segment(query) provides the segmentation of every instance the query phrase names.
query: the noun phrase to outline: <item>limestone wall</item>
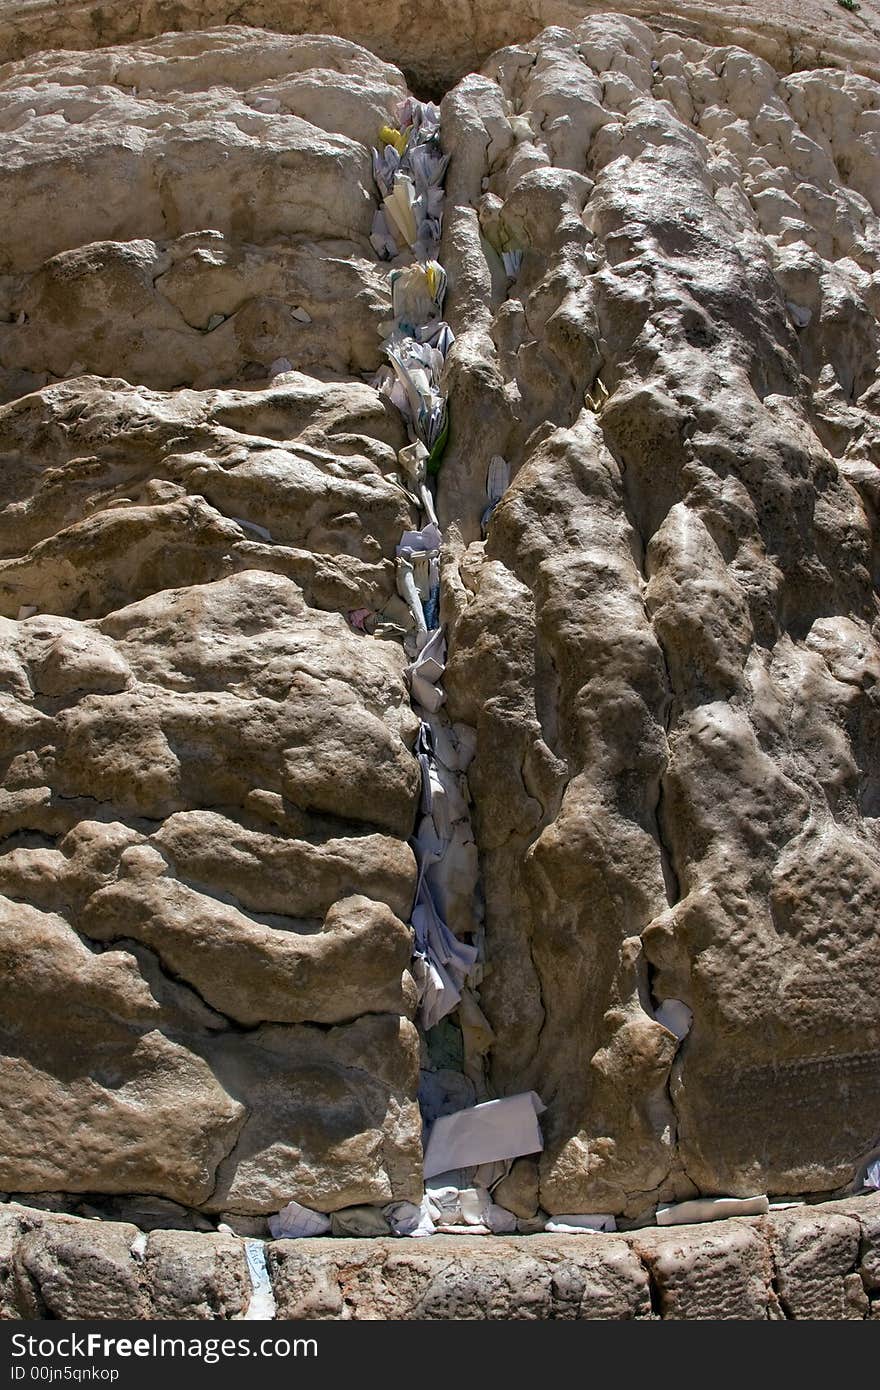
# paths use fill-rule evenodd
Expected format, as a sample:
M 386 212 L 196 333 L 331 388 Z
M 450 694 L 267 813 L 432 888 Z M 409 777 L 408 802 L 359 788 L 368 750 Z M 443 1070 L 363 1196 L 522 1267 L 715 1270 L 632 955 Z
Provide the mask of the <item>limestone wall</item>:
M 268 27 L 213 26 L 210 6 L 51 7 L 0 6 L 0 388 L 0 944 L 4 1065 L 0 1071 L 0 1188 L 14 1198 L 113 1214 L 148 1197 L 176 1204 L 176 1223 L 262 1220 L 292 1199 L 326 1214 L 422 1197 L 420 1072 L 445 1073 L 453 1107 L 534 1089 L 546 1104 L 543 1154 L 514 1166 L 503 1199 L 521 1220 L 595 1211 L 649 1223 L 658 1204 L 717 1193 L 830 1198 L 855 1190 L 880 1141 L 880 734 L 878 612 L 880 201 L 876 4 L 816 26 L 828 7 L 793 7 L 771 24 L 744 7 L 681 14 L 552 11 L 522 22 L 509 7 L 465 7 L 480 30 L 433 9 L 452 36 L 447 66 L 430 66 L 437 31 L 413 32 L 393 10 L 377 56 L 346 37 L 288 36 L 277 12 L 241 14 Z M 448 83 L 441 120 L 449 164 L 441 259 L 448 273 L 450 441 L 438 479 L 448 717 L 475 737 L 468 777 L 479 877 L 459 906 L 457 931 L 480 945 L 479 1014 L 432 1038 L 419 1035 L 410 928 L 420 776 L 402 642 L 357 630 L 350 613 L 396 614 L 394 546 L 419 513 L 397 474 L 404 424 L 374 386 L 391 294 L 369 238 L 377 200 L 369 149 L 412 81 Z M 641 1235 L 569 1248 L 616 1250 L 644 1296 L 646 1267 L 675 1307 L 673 1237 Z M 773 1301 L 767 1240 L 802 1215 L 731 1227 L 761 1310 Z M 488 466 L 502 454 L 513 479 L 482 533 Z M 846 1217 L 836 1279 L 855 1274 L 856 1219 Z M 389 1250 L 387 1269 L 438 1258 L 412 1243 Z M 694 1019 L 683 1038 L 660 1021 L 673 1000 Z M 528 1248 L 551 1289 L 549 1241 Z M 299 1258 L 278 1246 L 278 1279 Z
M 442 1236 L 427 1240 L 330 1240 L 280 1241 L 266 1245 L 266 1262 L 278 1319 L 863 1319 L 880 1317 L 880 1196 L 663 1231 L 642 1230 L 623 1235 L 538 1236 L 488 1239 Z M 145 1236 L 136 1226 L 43 1213 L 13 1204 L 0 1210 L 0 1318 L 238 1319 L 246 1314 L 253 1291 L 242 1241 L 229 1236 L 157 1228 Z

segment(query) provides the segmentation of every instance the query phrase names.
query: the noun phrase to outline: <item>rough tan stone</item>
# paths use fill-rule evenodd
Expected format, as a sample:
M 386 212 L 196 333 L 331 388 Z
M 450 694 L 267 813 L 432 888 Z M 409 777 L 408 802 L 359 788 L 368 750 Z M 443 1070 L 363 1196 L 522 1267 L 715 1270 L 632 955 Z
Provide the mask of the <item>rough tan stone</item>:
M 19 1211 L 13 1207 L 4 1207 L 0 1212 L 0 1318 L 5 1321 L 22 1318 L 16 1278 L 15 1261 L 15 1250 L 21 1230 Z
M 539 1192 L 539 1180 L 538 1165 L 534 1160 L 522 1158 L 515 1161 L 510 1172 L 493 1190 L 493 1198 L 496 1203 L 522 1218 L 534 1217 L 538 1210 Z
M 418 1076 L 418 1039 L 414 1026 L 396 1015 L 365 1016 L 344 1027 L 332 1028 L 266 1026 L 243 1037 L 221 1034 L 212 1046 L 212 1064 L 227 1090 L 247 1101 L 249 1113 L 234 1150 L 218 1166 L 216 1186 L 205 1205 L 208 1210 L 256 1214 L 277 1211 L 291 1199 L 318 1210 L 331 1211 L 353 1205 L 419 1199 L 422 1187 L 421 1123 L 415 1098 Z
M 675 1232 L 641 1230 L 629 1238 L 632 1247 L 646 1265 L 657 1291 L 660 1317 L 674 1320 L 692 1320 L 765 1319 L 771 1306 L 772 1260 L 757 1223 L 748 1217 L 735 1220 L 681 1228 Z
M 290 236 L 352 240 L 369 235 L 372 187 L 369 157 L 361 140 L 320 130 L 316 124 L 297 115 L 264 114 L 229 95 L 181 91 L 134 98 L 116 88 L 93 93 L 69 92 L 49 71 L 47 94 L 34 93 L 34 116 L 3 131 L 5 188 L 20 210 L 15 218 L 10 201 L 0 222 L 3 252 L 0 268 L 5 275 L 31 271 L 56 254 L 107 239 L 123 243 L 138 237 L 181 236 L 209 228 L 249 245 Z M 65 183 L 68 196 L 63 217 L 40 216 L 54 181 Z M 398 92 L 388 89 L 378 101 L 364 101 L 364 125 L 372 125 Z M 95 62 L 86 58 L 80 77 L 97 86 L 100 78 L 88 70 Z M 68 278 L 76 283 L 83 260 L 69 264 Z M 327 41 L 328 56 L 348 47 Z M 306 198 L 298 192 L 304 182 L 310 189 Z
M 416 1002 L 407 968 L 412 954 L 412 934 L 386 907 L 361 897 L 345 898 L 330 909 L 319 932 L 305 935 L 254 924 L 243 914 L 216 904 L 206 916 L 204 900 L 181 884 L 136 876 L 96 892 L 78 922 L 92 940 L 114 940 L 121 930 L 153 949 L 171 973 L 190 984 L 207 1004 L 237 1022 L 249 1025 L 267 1021 L 337 1023 L 368 1013 L 410 1012 Z
M 133 956 L 121 949 L 94 954 L 59 916 L 2 898 L 5 965 L 3 1099 L 2 1186 L 13 1191 L 159 1191 L 184 1202 L 199 1203 L 211 1193 L 216 1166 L 233 1143 L 247 1111 L 217 1083 L 208 1065 L 194 1048 L 195 1019 L 173 1001 L 166 1015 Z
M 234 13 L 238 21 L 288 33 L 333 32 L 354 40 L 412 72 L 418 81 L 448 86 L 500 46 L 532 38 L 549 24 L 575 24 L 584 14 L 605 11 L 603 0 L 533 0 L 528 6 L 492 0 L 473 8 L 448 0 L 421 16 L 422 23 L 414 25 L 409 7 L 396 0 L 379 11 L 345 0 L 290 6 L 283 0 L 243 0 Z M 877 23 L 876 0 L 864 0 L 864 15 L 831 9 L 815 0 L 787 0 L 785 7 L 770 14 L 755 7 L 685 0 L 675 11 L 675 30 L 714 43 L 734 42 L 785 68 L 801 59 L 806 63 L 851 66 L 876 76 L 880 70 L 865 36 L 865 23 Z M 3 52 L 13 58 L 48 45 L 89 48 L 96 44 L 116 44 L 173 27 L 187 31 L 225 22 L 230 11 L 220 0 L 158 0 L 146 10 L 112 0 L 7 0 L 1 11 Z M 635 15 L 662 28 L 670 23 L 670 13 L 661 0 L 619 0 L 614 11 Z M 221 50 L 228 72 L 238 57 L 240 29 L 233 28 Z M 145 67 L 140 51 L 135 52 L 119 76 L 137 83 Z M 195 46 L 190 63 L 197 75 L 201 45 Z
M 0 409 L 0 450 L 11 459 L 2 479 L 3 516 L 0 520 L 0 608 L 13 619 L 23 605 L 79 619 L 98 618 L 161 590 L 206 582 L 246 569 L 284 575 L 302 585 L 307 601 L 333 610 L 368 603 L 380 607 L 394 589 L 389 554 L 415 512 L 401 490 L 385 480 L 405 435 L 373 389 L 358 383 L 322 383 L 299 373 L 285 376 L 270 390 L 167 394 L 91 378 L 55 385 Z
M 460 535 L 446 561 L 449 711 L 478 728 L 471 778 L 491 961 L 480 1000 L 497 1038 L 489 1064 L 499 1094 L 531 1086 L 548 1098 L 540 1202 L 547 1211 L 614 1211 L 639 1219 L 654 1202 L 704 1193 L 835 1191 L 852 1181 L 878 1130 L 878 1015 L 870 988 L 877 942 L 876 737 L 876 430 L 876 147 L 858 134 L 876 86 L 853 74 L 804 71 L 784 76 L 754 51 L 662 36 L 632 18 L 597 16 L 501 51 L 443 99 L 451 202 L 444 251 L 450 276 L 449 317 L 459 337 L 449 365 L 454 425 L 439 484 L 440 514 Z M 512 462 L 513 482 L 478 539 L 485 465 L 496 451 Z M 478 227 L 504 225 L 525 256 L 512 283 Z M 656 1004 L 681 998 L 695 1013 L 682 1046 L 652 1021 Z
M 280 1318 L 408 1319 L 624 1319 L 646 1316 L 650 1309 L 646 1274 L 623 1241 L 586 1237 L 561 1245 L 558 1239 L 540 1236 L 516 1240 L 445 1236 L 426 1241 L 283 1241 L 269 1245 L 269 1263 Z
M 16 1250 L 16 1272 L 25 1318 L 75 1319 L 104 1318 L 135 1319 L 148 1317 L 150 1312 L 149 1294 L 140 1267 L 130 1248 L 138 1235 L 137 1228 L 113 1223 L 90 1222 L 56 1216 L 22 1235 Z
M 407 89 L 400 72 L 340 38 L 291 40 L 240 30 L 196 39 L 170 35 L 140 50 L 138 78 L 122 90 L 105 53 L 44 55 L 33 68 L 0 71 L 0 131 L 8 212 L 0 281 L 0 360 L 10 404 L 0 410 L 0 588 L 3 614 L 0 835 L 7 988 L 3 1179 L 13 1192 L 69 1191 L 100 1199 L 142 1193 L 256 1219 L 297 1197 L 328 1208 L 420 1195 L 409 927 L 416 864 L 409 846 L 420 780 L 401 649 L 352 632 L 346 609 L 382 605 L 394 591 L 393 547 L 417 512 L 392 475 L 405 437 L 399 418 L 361 378 L 380 363 L 379 324 L 391 309 L 387 281 L 367 241 L 375 201 L 368 142 Z M 206 1272 L 193 1306 L 222 1298 Z M 295 367 L 270 385 L 267 369 L 280 356 Z
M 674 22 L 641 0 L 630 15 L 568 5 L 435 7 L 423 26 L 396 4 L 363 18 L 342 4 L 320 14 L 347 38 L 282 36 L 318 11 L 249 2 L 235 16 L 267 30 L 215 23 L 214 6 L 0 5 L 0 891 L 9 990 L 1 1182 L 15 1193 L 155 1195 L 256 1222 L 292 1197 L 328 1211 L 420 1195 L 419 1116 L 407 921 L 419 776 L 400 645 L 351 631 L 348 610 L 382 608 L 394 593 L 393 546 L 418 516 L 397 478 L 402 423 L 366 379 L 380 361 L 379 325 L 389 314 L 386 274 L 367 242 L 376 196 L 368 156 L 406 82 L 458 83 L 443 99 L 443 141 L 451 156 L 441 257 L 456 336 L 445 384 L 452 400 L 437 506 L 443 525 L 448 711 L 477 730 L 470 776 L 487 950 L 479 1001 L 495 1035 L 480 1096 L 535 1089 L 548 1101 L 536 1189 L 510 1196 L 523 1210 L 610 1212 L 646 1221 L 657 1202 L 713 1193 L 830 1193 L 846 1189 L 878 1137 L 877 64 L 875 0 L 856 12 L 795 0 L 782 13 L 688 5 Z M 704 1316 L 684 1267 L 729 1271 L 725 1309 L 862 1313 L 874 1265 L 864 1224 L 862 1259 L 849 1259 L 853 1226 L 778 1225 L 776 1305 L 752 1226 L 709 1232 L 684 1254 L 666 1236 L 646 1256 L 672 1316 Z M 477 1306 L 486 1315 L 589 1306 L 581 1275 L 535 1272 L 534 1295 L 488 1251 Z M 466 1274 L 432 1291 L 423 1252 L 394 1247 L 406 1307 L 448 1317 L 468 1299 Z M 490 458 L 501 453 L 514 480 L 481 535 Z M 694 1012 L 681 1042 L 654 1019 L 663 1000 L 680 999 Z M 505 234 L 524 253 L 510 278 L 493 246 Z M 312 1296 L 335 1307 L 334 1275 Z
M 203 1320 L 241 1317 L 246 1311 L 253 1291 L 241 1242 L 228 1237 L 169 1230 L 152 1232 L 148 1238 L 144 1261 L 144 1274 L 151 1291 L 153 1316 L 158 1318 Z
M 880 1288 L 880 1208 L 880 1201 L 875 1210 L 861 1219 L 861 1257 L 860 1270 L 866 1288 L 871 1291 Z
M 23 281 L 18 313 L 27 316 L 21 324 L 0 324 L 0 363 L 8 371 L 27 371 L 34 380 L 93 372 L 163 390 L 189 383 L 199 388 L 219 386 L 284 356 L 295 370 L 351 372 L 377 369 L 380 360 L 377 327 L 389 310 L 386 282 L 359 241 L 342 239 L 248 246 L 214 229 L 187 232 L 175 240 L 100 240 L 53 255 Z M 308 315 L 308 324 L 293 313 L 294 308 Z
M 852 1298 L 853 1289 L 847 1282 L 858 1261 L 860 1230 L 858 1221 L 847 1216 L 804 1209 L 798 1209 L 790 1213 L 780 1212 L 769 1217 L 770 1239 L 776 1271 L 776 1287 L 782 1307 L 787 1317 L 835 1319 L 863 1318 L 867 1309 L 867 1301 L 858 1279 L 858 1298 Z
M 622 1236 L 593 1235 L 496 1238 L 438 1236 L 431 1240 L 334 1238 L 268 1242 L 265 1251 L 279 1319 L 534 1319 L 733 1318 L 762 1320 L 787 1316 L 770 1282 L 781 1230 L 798 1231 L 786 1264 L 786 1301 L 808 1319 L 826 1316 L 817 1281 L 830 1277 L 836 1290 L 830 1301 L 838 1308 L 843 1288 L 852 1317 L 874 1316 L 858 1274 L 833 1253 L 844 1225 L 872 1223 L 877 1201 L 863 1197 L 784 1214 L 662 1231 L 641 1230 Z M 3 1318 L 143 1317 L 217 1319 L 241 1318 L 251 1299 L 243 1241 L 230 1235 L 164 1230 L 140 1233 L 129 1224 L 91 1220 L 11 1203 L 0 1209 Z

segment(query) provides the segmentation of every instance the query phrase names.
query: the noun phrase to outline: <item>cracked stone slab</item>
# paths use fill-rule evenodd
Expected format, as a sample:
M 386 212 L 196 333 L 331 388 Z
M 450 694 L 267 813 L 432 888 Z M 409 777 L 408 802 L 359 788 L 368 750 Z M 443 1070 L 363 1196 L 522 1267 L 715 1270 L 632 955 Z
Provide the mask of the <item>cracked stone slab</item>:
M 872 1228 L 879 1198 L 867 1196 L 787 1212 L 665 1231 L 644 1229 L 622 1235 L 537 1236 L 510 1238 L 439 1236 L 428 1240 L 331 1238 L 267 1242 L 265 1249 L 278 1319 L 581 1320 L 822 1318 L 841 1305 L 841 1289 L 850 1297 L 850 1317 L 874 1316 L 866 1298 L 854 1299 L 852 1280 L 861 1281 L 845 1261 L 859 1256 L 848 1235 L 845 1251 L 840 1239 L 845 1226 Z M 4 1317 L 102 1318 L 120 1316 L 224 1320 L 241 1318 L 251 1297 L 242 1240 L 227 1234 L 155 1229 L 147 1236 L 128 1223 L 88 1221 L 73 1215 L 29 1208 L 13 1202 L 0 1206 L 0 1272 Z M 785 1263 L 784 1289 L 774 1281 L 774 1255 Z M 830 1276 L 834 1289 L 820 1287 Z
M 490 1319 L 625 1319 L 648 1316 L 650 1309 L 646 1274 L 624 1241 L 594 1242 L 588 1237 L 563 1248 L 553 1237 L 534 1237 L 515 1240 L 439 1236 L 427 1241 L 370 1242 L 357 1240 L 276 1242 L 269 1246 L 269 1261 L 280 1317 L 370 1319 L 380 1318 L 477 1320 Z
M 761 1319 L 767 1317 L 771 1301 L 772 1260 L 757 1221 L 751 1218 L 740 1218 L 736 1221 L 712 1223 L 709 1228 L 684 1227 L 681 1235 L 649 1230 L 637 1232 L 630 1238 L 632 1246 L 647 1267 L 657 1291 L 660 1317 L 671 1320 L 728 1319 Z

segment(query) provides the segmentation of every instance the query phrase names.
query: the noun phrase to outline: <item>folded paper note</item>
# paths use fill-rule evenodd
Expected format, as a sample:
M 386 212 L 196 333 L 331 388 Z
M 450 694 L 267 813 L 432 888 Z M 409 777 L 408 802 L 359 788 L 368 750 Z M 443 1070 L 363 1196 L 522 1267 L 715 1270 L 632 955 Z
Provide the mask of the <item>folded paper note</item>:
M 535 1092 L 525 1092 L 515 1096 L 489 1102 L 437 1119 L 432 1128 L 425 1155 L 424 1172 L 426 1178 L 448 1170 L 535 1153 L 544 1149 L 538 1117 L 546 1108 Z

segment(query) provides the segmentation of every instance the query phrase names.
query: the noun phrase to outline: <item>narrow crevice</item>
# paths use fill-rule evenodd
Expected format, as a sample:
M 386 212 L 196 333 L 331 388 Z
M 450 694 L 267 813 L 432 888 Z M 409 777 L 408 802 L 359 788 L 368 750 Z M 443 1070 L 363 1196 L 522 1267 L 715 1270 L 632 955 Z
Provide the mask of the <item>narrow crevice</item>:
M 664 1316 L 662 1292 L 655 1278 L 651 1265 L 645 1261 L 641 1260 L 642 1267 L 646 1273 L 648 1281 L 648 1290 L 650 1301 L 651 1314 L 657 1320 L 663 1320 Z
M 646 788 L 643 782 L 642 791 L 647 793 L 646 800 L 649 804 L 643 818 L 646 830 L 653 831 L 653 837 L 657 845 L 667 907 L 672 908 L 681 902 L 683 888 L 688 876 L 687 863 L 677 864 L 675 846 L 669 832 L 674 829 L 674 817 L 668 815 L 670 800 L 675 801 L 675 782 L 665 771 L 656 778 L 656 784 Z M 640 507 L 638 485 L 629 477 L 622 459 L 618 459 L 609 441 L 610 427 L 607 432 L 601 421 L 602 412 L 600 407 L 595 412 L 599 430 L 611 455 L 616 458 L 620 472 L 620 508 L 629 524 L 631 537 L 630 548 L 635 569 L 638 573 L 643 589 L 648 579 L 646 559 L 646 552 L 651 539 L 647 532 L 650 528 Z M 538 720 L 543 738 L 551 752 L 556 753 L 556 745 L 565 735 L 559 731 L 560 718 L 559 675 L 553 660 L 553 653 L 546 651 L 546 691 L 542 686 L 542 676 L 538 671 L 539 660 L 536 652 L 536 705 L 541 705 Z M 213 889 L 197 879 L 193 880 L 176 876 L 175 881 L 210 900 L 207 910 L 211 911 L 211 903 L 222 903 L 234 909 L 256 925 L 276 928 L 280 931 L 293 931 L 301 934 L 304 923 L 312 928 L 316 919 L 300 919 L 282 914 L 265 913 L 259 914 L 243 906 L 239 900 L 230 893 Z M 667 652 L 655 628 L 651 614 L 646 605 L 645 610 L 648 626 L 658 647 L 663 664 L 663 673 L 658 672 L 656 688 L 659 692 L 654 702 L 657 725 L 663 729 L 668 757 L 669 739 L 675 735 L 677 720 L 682 717 L 680 706 L 675 702 Z M 213 1014 L 217 1014 L 223 1021 L 223 1029 L 242 1035 L 259 1030 L 267 1025 L 278 1025 L 276 1020 L 268 1019 L 249 1025 L 243 1025 L 223 1015 L 215 1006 L 208 1003 L 189 980 L 170 971 L 158 951 L 142 942 L 135 940 L 136 946 L 155 955 L 158 968 L 171 985 L 184 989 Z M 673 1097 L 674 1084 L 681 1075 L 682 1061 L 688 1042 L 685 1038 L 679 1044 L 672 1057 L 665 1079 L 665 1090 L 671 1112 L 675 1120 L 675 1137 L 671 1150 L 674 1156 L 664 1183 L 668 1183 L 671 1175 L 674 1179 L 680 1174 L 688 1176 L 682 1164 L 679 1146 L 680 1121 Z M 562 792 L 558 796 L 540 795 L 530 784 L 531 780 L 528 775 L 525 755 L 519 769 L 523 786 L 540 806 L 540 823 L 534 834 L 523 837 L 528 843 L 522 846 L 522 859 L 543 831 L 558 813 Z M 448 88 L 437 77 L 416 66 L 407 70 L 406 78 L 410 92 L 422 100 L 440 100 Z M 536 958 L 541 958 L 541 940 L 532 921 L 527 939 L 528 956 L 534 975 L 543 1018 L 547 1017 L 543 982 Z M 647 1285 L 651 1311 L 654 1317 L 662 1319 L 664 1315 L 664 1291 L 662 1285 L 655 1278 L 656 1266 L 643 1259 L 641 1263 L 647 1274 Z M 488 852 L 484 853 L 479 842 L 486 837 L 473 835 L 477 848 L 477 876 L 475 892 L 478 908 L 474 915 L 474 921 L 485 927 L 485 912 L 478 909 L 484 905 L 484 874 L 488 858 Z M 74 804 L 73 815 L 85 815 L 88 802 L 94 801 L 94 805 L 101 808 L 101 820 L 111 816 L 115 819 L 120 819 L 112 803 L 97 801 L 91 798 L 77 796 L 57 797 L 57 802 L 68 801 Z M 574 410 L 569 408 L 567 401 L 568 384 L 565 380 L 564 362 L 560 361 L 560 393 L 564 404 L 554 406 L 550 412 L 553 424 L 548 419 L 539 429 L 551 428 L 566 412 L 573 417 L 567 421 L 569 425 L 574 424 Z M 659 969 L 648 961 L 646 975 L 649 1002 L 656 1008 L 659 1002 L 656 991 Z M 161 175 L 157 175 L 156 180 L 161 203 L 163 220 L 172 219 L 174 210 L 168 200 L 168 190 Z M 773 1274 L 770 1283 L 771 1294 L 777 1299 L 785 1317 L 792 1316 L 779 1292 L 779 1278 L 775 1257 L 772 1261 Z M 557 360 L 540 334 L 531 338 L 538 349 L 542 349 L 543 367 L 553 366 Z M 98 952 L 123 945 L 129 938 L 92 943 L 79 932 L 80 938 L 89 948 Z M 151 821 L 127 812 L 128 820 L 123 817 L 123 823 L 130 824 L 132 829 L 148 825 L 157 826 L 163 824 L 162 817 Z M 379 827 L 365 822 L 358 824 L 357 834 L 382 834 L 390 838 L 395 833 L 386 827 Z M 529 1069 L 535 1066 L 543 1039 L 548 1040 L 549 1030 L 538 1028 L 535 1033 L 535 1049 L 528 1063 Z M 288 1025 L 296 1028 L 309 1027 L 318 1032 L 329 1032 L 347 1021 L 340 1020 L 331 1024 L 301 1023 Z M 260 554 L 261 547 L 248 544 L 247 552 L 255 565 L 271 563 L 265 553 Z M 248 1116 L 243 1120 L 225 1158 L 218 1165 L 218 1170 L 233 1154 L 238 1147 Z M 274 825 L 265 829 L 265 833 L 280 839 L 289 840 L 295 837 Z M 529 322 L 529 296 L 523 293 L 523 319 L 527 332 L 532 332 Z M 507 86 L 523 86 L 526 70 L 515 70 L 513 81 Z M 202 807 L 194 806 L 187 809 L 197 812 L 201 810 L 221 810 L 224 815 L 231 814 L 228 808 Z M 489 174 L 488 153 L 492 141 L 487 137 L 484 147 L 484 164 Z M 470 811 L 475 829 L 479 829 L 479 814 L 472 805 Z M 375 1075 L 365 1066 L 360 1075 L 374 1083 Z M 659 1104 L 660 1088 L 651 1091 L 651 1104 Z M 241 17 L 238 10 L 229 12 L 226 22 L 234 22 Z M 300 814 L 305 818 L 310 814 L 294 806 L 291 821 Z M 454 1260 L 448 1265 L 444 1265 L 437 1273 L 437 1279 L 441 1279 L 446 1270 L 454 1266 Z M 646 836 L 647 856 L 656 867 L 649 841 Z M 695 106 L 694 124 L 698 125 L 703 111 Z M 247 529 L 249 524 L 237 518 L 225 518 Z M 666 1301 L 675 1297 L 675 1290 L 668 1286 L 666 1290 Z M 676 22 L 664 23 L 664 30 L 676 31 Z M 445 1016 L 455 1026 L 458 1015 L 454 1012 Z M 45 837 L 51 847 L 56 846 L 62 837 L 51 839 Z M 548 113 L 541 121 L 540 130 L 551 121 Z M 546 269 L 557 264 L 548 257 L 544 259 Z M 285 550 L 290 548 L 282 542 L 268 542 Z M 350 1308 L 357 1306 L 346 1293 L 346 1304 Z M 550 954 L 545 945 L 545 968 L 549 969 L 548 963 Z M 639 630 L 639 640 L 643 639 L 644 629 L 640 624 L 634 624 Z M 539 785 L 553 785 L 549 775 L 544 782 L 539 779 Z M 689 21 L 682 26 L 682 22 L 677 22 L 682 33 L 688 29 Z M 265 447 L 276 447 L 276 440 L 267 440 Z M 628 1197 L 637 1198 L 646 1194 L 627 1193 Z M 522 105 L 518 97 L 514 105 L 518 111 Z M 491 312 L 496 305 L 487 302 L 486 308 Z M 539 765 L 536 761 L 531 765 L 543 775 Z M 210 1039 L 211 1033 L 208 1027 L 204 1033 L 204 1037 Z M 308 602 L 318 605 L 309 592 Z M 661 698 L 665 679 L 666 699 Z M 486 932 L 472 932 L 475 939 Z M 223 513 L 214 507 L 215 515 L 222 517 Z M 385 1165 L 391 1173 L 391 1157 Z M 566 714 L 570 702 L 566 701 L 563 708 Z M 203 1042 L 203 1050 L 207 1055 L 208 1045 Z M 657 899 L 662 901 L 658 883 Z M 303 446 L 303 453 L 309 453 L 308 446 Z M 473 516 L 470 521 L 477 522 L 479 517 Z M 185 761 L 183 754 L 186 750 L 182 749 L 181 763 Z M 532 60 L 532 67 L 537 61 L 536 55 Z M 568 784 L 560 778 L 563 788 Z M 475 998 L 478 986 L 474 984 Z M 687 858 L 682 850 L 681 859 Z M 383 1132 L 382 1143 L 387 1141 Z M 561 834 L 567 828 L 562 825 Z M 46 1311 L 45 1317 L 53 1316 Z M 538 310 L 533 310 L 533 319 Z M 527 884 L 528 880 L 524 875 L 523 880 Z M 329 611 L 340 611 L 331 607 Z M 604 363 L 598 370 L 604 370 Z M 327 437 L 332 433 L 328 428 Z M 613 103 L 613 93 L 609 91 Z M 358 1019 L 365 1014 L 357 1014 Z M 657 738 L 658 745 L 663 741 Z M 635 467 L 633 473 L 640 471 Z M 214 1192 L 217 1184 L 216 1174 Z M 32 832 L 36 838 L 38 832 Z M 318 555 L 317 560 L 324 558 Z M 265 866 L 268 872 L 268 862 Z
M 785 1320 L 792 1320 L 794 1315 L 784 1295 L 781 1291 L 778 1264 L 772 1242 L 767 1242 L 771 1271 L 769 1283 L 769 1291 L 775 1301 L 776 1306 Z
M 664 799 L 665 799 L 664 777 L 661 773 L 658 785 L 658 793 L 653 814 L 660 854 L 660 859 L 668 906 L 673 907 L 682 900 L 681 881 L 675 866 L 674 852 L 665 835 Z

